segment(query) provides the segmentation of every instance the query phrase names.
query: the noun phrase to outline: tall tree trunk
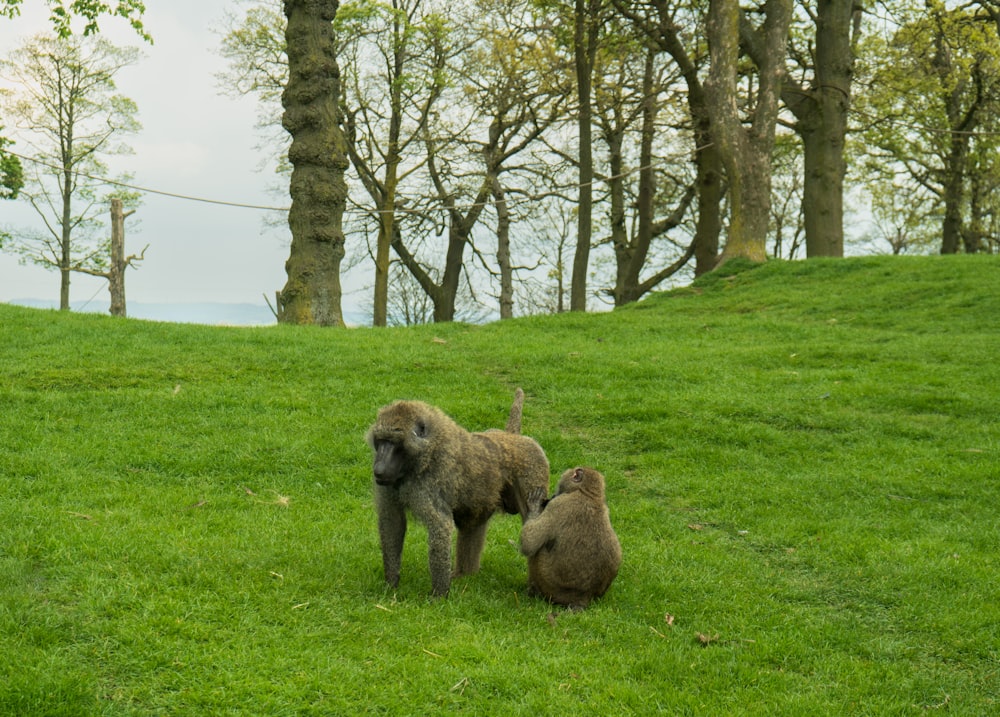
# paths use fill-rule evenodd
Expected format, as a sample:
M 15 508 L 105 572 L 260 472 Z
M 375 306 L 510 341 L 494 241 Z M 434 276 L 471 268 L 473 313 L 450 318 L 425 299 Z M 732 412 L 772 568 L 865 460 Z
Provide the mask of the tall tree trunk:
M 126 317 L 125 279 L 125 271 L 127 267 L 124 251 L 124 222 L 125 216 L 121 198 L 111 198 L 111 229 L 110 264 L 107 274 L 109 284 L 110 304 L 110 315 Z
M 828 114 L 821 118 L 821 126 L 811 130 L 804 124 L 799 124 L 803 145 L 804 173 L 803 182 L 803 215 L 807 257 L 844 257 L 843 208 L 843 184 L 846 171 L 846 162 L 844 154 L 844 143 L 846 135 L 846 113 L 833 118 Z M 841 125 L 840 129 L 830 129 L 830 122 Z
M 712 120 L 704 86 L 699 75 L 699 69 L 682 42 L 679 34 L 682 26 L 674 17 L 676 6 L 671 0 L 649 0 L 648 6 L 654 14 L 637 11 L 644 3 L 634 4 L 615 0 L 615 8 L 649 36 L 658 48 L 672 56 L 687 85 L 687 95 L 693 126 L 696 177 L 694 189 L 697 200 L 697 218 L 693 242 L 684 259 L 685 264 L 693 254 L 696 262 L 695 275 L 700 276 L 716 267 L 721 229 L 721 205 L 723 194 L 723 170 L 720 153 L 712 134 Z
M 855 0 L 818 0 L 816 18 L 816 37 L 815 86 L 807 96 L 814 102 L 813 111 L 819 116 L 803 124 L 801 133 L 804 147 L 803 207 L 807 257 L 823 256 L 844 257 L 843 208 L 843 186 L 846 173 L 845 146 L 854 64 L 851 36 L 853 16 L 861 11 Z
M 729 230 L 721 261 L 739 257 L 759 262 L 766 260 L 766 238 L 770 216 L 771 154 L 773 149 L 788 29 L 791 17 L 791 0 L 767 0 L 764 6 L 765 16 L 762 27 L 765 52 L 758 67 L 758 85 L 749 128 L 744 128 L 737 105 L 737 73 L 741 12 L 738 0 L 710 0 L 708 29 L 711 63 L 707 96 L 712 119 L 713 136 L 718 144 L 728 183 L 730 212 Z
M 697 67 L 681 41 L 678 26 L 670 16 L 671 4 L 666 0 L 652 0 L 652 4 L 658 13 L 659 21 L 653 34 L 660 48 L 669 54 L 679 68 L 688 88 L 688 104 L 692 119 L 694 134 L 697 200 L 698 213 L 694 235 L 695 277 L 714 269 L 718 259 L 719 239 L 721 232 L 721 205 L 723 193 L 723 167 L 718 147 L 713 138 L 711 116 L 704 86 L 701 81 Z
M 637 204 L 638 223 L 636 239 L 628 260 L 624 278 L 624 286 L 620 299 L 622 304 L 637 301 L 641 296 L 639 282 L 641 273 L 644 268 L 653 236 L 653 220 L 655 189 L 655 174 L 653 168 L 653 144 L 658 97 L 654 90 L 654 64 L 655 53 L 653 47 L 647 47 L 643 78 L 642 122 L 640 136 L 639 182 Z
M 627 126 L 624 120 L 606 132 L 606 139 L 609 149 L 611 178 L 609 182 L 611 197 L 611 236 L 616 258 L 616 281 L 612 293 L 615 306 L 621 306 L 638 300 L 642 296 L 639 292 L 639 277 L 645 264 L 652 238 L 655 185 L 653 166 L 652 149 L 657 100 L 653 80 L 653 61 L 656 50 L 648 46 L 644 67 L 642 93 L 638 194 L 636 204 L 637 226 L 634 236 L 630 236 L 625 224 L 625 171 L 623 153 L 623 143 Z
M 343 174 L 347 166 L 346 146 L 338 123 L 340 74 L 334 53 L 332 22 L 338 7 L 338 0 L 284 0 L 284 12 L 287 19 L 286 44 L 289 67 L 288 83 L 282 95 L 283 112 L 282 125 L 293 136 L 288 156 L 293 168 L 290 184 L 292 203 L 288 218 L 292 239 L 289 258 L 286 263 L 287 283 L 278 296 L 278 320 L 283 323 L 343 326 L 340 266 L 345 253 L 342 218 L 347 192 Z
M 395 222 L 395 200 L 398 181 L 397 173 L 399 161 L 398 152 L 394 151 L 391 141 L 385 169 L 385 180 L 382 184 L 383 190 L 381 199 L 376 206 L 379 211 L 379 228 L 376 243 L 374 293 L 373 298 L 373 326 L 382 327 L 387 326 L 388 303 L 388 283 L 390 263 L 390 248 L 397 230 Z
M 739 34 L 740 8 L 736 0 L 711 0 L 708 17 L 708 38 L 710 46 L 710 67 L 706 97 L 712 118 L 713 135 L 719 147 L 720 156 L 728 184 L 730 216 L 725 258 L 738 252 L 746 253 L 756 260 L 763 261 L 765 257 L 762 241 L 758 250 L 748 238 L 744 225 L 744 186 L 749 180 L 744 171 L 745 158 L 744 145 L 748 140 L 744 137 L 737 106 L 737 63 L 739 55 Z
M 803 209 L 807 256 L 843 257 L 843 185 L 846 172 L 845 144 L 854 60 L 851 42 L 851 30 L 855 14 L 861 12 L 855 0 L 818 0 L 815 17 L 815 54 L 813 87 L 805 88 L 795 81 L 786 80 L 782 98 L 797 120 L 794 128 L 803 140 L 804 171 L 803 182 Z M 750 29 L 748 21 L 741 22 L 741 40 L 758 66 L 764 61 L 763 39 Z
M 612 293 L 616 307 L 625 304 L 624 293 L 627 281 L 627 272 L 633 248 L 626 224 L 625 197 L 625 179 L 623 151 L 623 143 L 625 128 L 623 123 L 611 122 L 612 126 L 604 125 L 602 135 L 607 145 L 609 158 L 608 163 L 610 176 L 607 181 L 608 185 L 610 205 L 610 238 L 616 261 L 616 274 L 614 287 Z
M 442 279 L 438 296 L 434 298 L 434 322 L 449 322 L 454 320 L 457 294 L 463 266 L 464 250 L 469 243 L 469 234 L 473 225 L 466 226 L 464 222 L 457 222 L 453 217 L 449 231 L 449 236 L 444 273 Z
M 956 254 L 962 247 L 962 208 L 965 186 L 965 172 L 968 153 L 968 134 L 957 132 L 952 135 L 948 155 L 945 162 L 945 176 L 943 189 L 944 215 L 942 226 L 942 237 L 941 254 Z
M 389 80 L 390 111 L 388 140 L 385 157 L 384 178 L 381 184 L 382 189 L 377 205 L 379 212 L 379 232 L 377 238 L 375 264 L 375 279 L 373 303 L 373 326 L 386 327 L 388 316 L 388 286 L 390 259 L 390 249 L 398 233 L 396 222 L 396 195 L 399 182 L 399 168 L 401 161 L 401 142 L 403 115 L 403 74 L 408 51 L 407 46 L 408 23 L 397 14 L 393 18 L 392 64 Z
M 592 235 L 593 179 L 591 97 L 592 75 L 597 43 L 599 0 L 575 0 L 575 13 L 574 48 L 578 95 L 579 175 L 578 224 L 577 240 L 572 272 L 570 306 L 570 311 L 585 311 L 587 302 L 587 276 L 589 269 L 589 257 Z
M 62 206 L 60 244 L 60 310 L 66 311 L 70 310 L 70 292 L 72 255 L 71 250 L 72 228 L 72 195 L 73 179 L 72 160 L 73 142 L 71 136 L 66 141 L 62 154 L 63 158 L 63 173 L 60 186 Z
M 494 176 L 492 181 L 494 206 L 497 212 L 497 258 L 500 274 L 500 284 L 499 307 L 501 320 L 513 318 L 513 282 L 510 246 L 510 211 L 506 201 L 504 189 L 498 177 Z
M 963 247 L 962 238 L 963 230 L 962 209 L 965 193 L 967 165 L 971 132 L 977 128 L 980 103 L 978 98 L 968 108 L 963 108 L 961 83 L 942 94 L 949 126 L 952 131 L 947 155 L 945 159 L 942 199 L 944 203 L 941 254 L 955 254 Z M 947 79 L 954 72 L 948 50 L 941 48 L 937 53 L 934 63 L 942 79 L 942 85 L 948 86 Z M 944 45 L 945 39 L 939 35 L 938 40 L 940 45 Z
M 721 157 L 711 135 L 710 122 L 707 116 L 701 113 L 704 109 L 703 103 L 699 114 L 693 115 L 695 127 L 694 135 L 698 216 L 694 234 L 695 277 L 700 276 L 715 268 L 719 254 L 719 240 L 722 226 L 721 209 L 723 194 L 723 171 Z
M 854 63 L 851 35 L 854 20 L 860 9 L 855 0 L 817 0 L 815 16 L 815 57 L 813 69 L 813 86 L 807 89 L 794 80 L 785 79 L 782 99 L 796 118 L 795 131 L 802 138 L 804 163 L 803 188 L 803 209 L 807 257 L 823 256 L 842 257 L 844 248 L 843 223 L 843 185 L 846 172 L 845 145 Z M 768 41 L 761 31 L 754 30 L 743 13 L 740 28 L 742 46 L 760 68 L 768 62 Z

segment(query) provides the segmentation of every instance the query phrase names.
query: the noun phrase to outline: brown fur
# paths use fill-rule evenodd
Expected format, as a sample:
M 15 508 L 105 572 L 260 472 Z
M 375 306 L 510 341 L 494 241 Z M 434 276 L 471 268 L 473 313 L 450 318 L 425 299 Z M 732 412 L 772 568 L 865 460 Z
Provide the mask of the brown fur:
M 546 502 L 544 492 L 535 491 L 529 498 L 529 515 L 521 530 L 521 551 L 528 559 L 529 592 L 541 595 L 551 602 L 577 609 L 585 608 L 593 599 L 603 595 L 616 577 L 622 558 L 620 543 L 611 525 L 605 498 L 605 480 L 601 473 L 591 468 L 578 467 L 567 471 L 561 476 L 555 496 Z
M 524 520 L 528 512 L 528 495 L 533 489 L 548 490 L 549 464 L 541 447 L 533 439 L 519 435 L 523 392 L 518 388 L 507 425 L 511 432 L 495 430 L 470 434 L 436 407 L 417 401 L 398 401 L 381 409 L 365 440 L 373 451 L 374 493 L 386 584 L 398 587 L 407 511 L 427 526 L 432 593 L 436 596 L 446 595 L 450 589 L 452 531 L 458 527 L 454 577 L 478 571 L 488 522 L 495 512 L 519 513 Z

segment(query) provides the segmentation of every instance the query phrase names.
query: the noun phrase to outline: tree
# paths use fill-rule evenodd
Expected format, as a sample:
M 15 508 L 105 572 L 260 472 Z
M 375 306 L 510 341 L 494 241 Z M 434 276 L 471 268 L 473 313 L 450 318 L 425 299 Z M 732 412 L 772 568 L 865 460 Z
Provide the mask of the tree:
M 565 66 L 550 35 L 541 32 L 531 8 L 521 0 L 479 0 L 474 7 L 481 20 L 475 21 L 473 45 L 460 56 L 461 91 L 472 100 L 472 118 L 488 121 L 488 127 L 477 126 L 451 133 L 455 154 L 465 153 L 482 159 L 480 167 L 470 166 L 470 181 L 453 184 L 458 188 L 467 184 L 468 203 L 473 206 L 491 196 L 496 215 L 496 249 L 499 311 L 502 320 L 514 316 L 514 265 L 512 249 L 512 230 L 518 198 L 526 194 L 524 187 L 536 186 L 540 162 L 533 158 L 523 159 L 547 132 L 565 117 L 565 97 L 572 91 Z M 478 185 L 473 179 L 477 174 L 483 179 Z
M 722 224 L 721 212 L 724 190 L 722 161 L 718 143 L 714 140 L 712 121 L 706 88 L 702 75 L 704 56 L 701 34 L 704 23 L 700 8 L 691 8 L 669 0 L 650 0 L 648 5 L 627 0 L 614 0 L 617 11 L 629 20 L 674 61 L 687 87 L 686 96 L 692 132 L 697 214 L 694 236 L 692 240 L 695 260 L 695 275 L 699 276 L 713 269 L 717 264 Z
M 292 239 L 289 258 L 286 263 L 287 282 L 278 295 L 278 321 L 285 323 L 343 326 L 340 266 L 345 253 L 342 218 L 348 194 L 343 172 L 348 167 L 346 147 L 339 123 L 340 71 L 335 54 L 333 24 L 338 8 L 338 0 L 284 0 L 284 10 L 287 21 L 285 36 L 288 61 L 288 83 L 282 95 L 284 127 L 292 137 L 288 158 L 293 166 L 290 184 L 292 203 L 288 218 Z
M 871 190 L 872 199 L 871 208 L 873 219 L 873 230 L 870 239 L 876 252 L 884 254 L 883 243 L 887 246 L 893 255 L 912 253 L 928 253 L 940 244 L 939 227 L 940 217 L 934 222 L 936 198 L 931 192 L 900 183 L 875 184 Z
M 718 144 L 727 179 L 729 196 L 729 225 L 727 238 L 721 261 L 739 257 L 759 262 L 766 259 L 766 239 L 770 215 L 771 163 L 784 70 L 785 51 L 791 14 L 791 0 L 766 0 L 762 7 L 763 18 L 754 31 L 760 33 L 762 53 L 757 64 L 757 90 L 740 95 L 739 88 L 740 26 L 745 17 L 737 0 L 710 0 L 707 26 L 710 57 L 707 96 L 713 135 Z
M 108 259 L 108 238 L 97 238 L 102 224 L 95 216 L 107 204 L 92 176 L 108 174 L 102 157 L 132 152 L 128 146 L 117 142 L 119 135 L 138 131 L 137 108 L 129 98 L 116 94 L 115 75 L 138 58 L 135 48 L 118 48 L 101 39 L 73 37 L 55 39 L 39 36 L 25 43 L 0 64 L 0 73 L 21 87 L 18 93 L 4 96 L 4 109 L 25 130 L 26 142 L 34 150 L 32 171 L 28 173 L 22 193 L 46 224 L 46 233 L 38 236 L 15 237 L 14 246 L 26 259 L 60 272 L 60 309 L 68 310 L 71 272 L 101 269 Z M 134 204 L 135 196 L 117 194 Z
M 75 17 L 85 21 L 83 35 L 88 36 L 99 32 L 99 21 L 102 16 L 109 15 L 117 16 L 124 19 L 130 24 L 137 34 L 148 42 L 152 41 L 143 26 L 142 19 L 145 8 L 145 0 L 119 0 L 113 7 L 104 0 L 45 0 L 50 9 L 50 21 L 59 38 L 68 38 L 72 33 L 72 22 Z M 14 18 L 19 15 L 23 0 L 0 0 L 0 17 Z
M 440 28 L 433 53 L 451 78 L 439 103 L 450 108 L 447 113 L 434 112 L 424 138 L 426 172 L 431 184 L 428 198 L 433 205 L 445 208 L 447 233 L 444 268 L 438 270 L 438 282 L 400 239 L 392 245 L 401 259 L 434 302 L 436 322 L 454 319 L 460 279 L 473 268 L 463 260 L 467 247 L 492 278 L 498 275 L 500 316 L 507 319 L 513 315 L 513 264 L 511 249 L 511 225 L 515 218 L 507 194 L 522 195 L 527 173 L 537 168 L 538 162 L 530 158 L 519 160 L 562 115 L 567 84 L 549 37 L 540 35 L 531 18 L 520 16 L 525 9 L 524 3 L 492 0 L 477 3 L 480 18 Z M 496 268 L 495 272 L 473 235 L 490 205 L 496 212 Z
M 657 121 L 663 109 L 661 97 L 676 79 L 665 73 L 656 45 L 648 40 L 629 37 L 627 32 L 612 31 L 598 53 L 598 66 L 595 74 L 594 115 L 599 137 L 607 146 L 609 160 L 607 181 L 610 207 L 610 242 L 614 250 L 616 267 L 614 286 L 608 292 L 617 307 L 636 301 L 683 267 L 694 253 L 693 242 L 666 266 L 657 266 L 651 274 L 646 270 L 651 256 L 662 259 L 655 251 L 653 241 L 680 225 L 695 195 L 695 189 L 689 178 L 665 169 L 656 154 L 654 145 L 659 135 Z M 669 204 L 674 204 L 668 216 L 657 220 L 656 212 Z M 660 147 L 668 146 L 661 138 Z
M 983 217 L 1000 205 L 995 182 L 996 119 L 1000 106 L 1000 43 L 994 18 L 968 7 L 950 9 L 935 0 L 918 10 L 902 5 L 901 21 L 887 41 L 875 34 L 865 45 L 865 80 L 869 88 L 861 99 L 861 112 L 864 119 L 862 164 L 884 193 L 899 183 L 899 175 L 907 175 L 911 184 L 937 197 L 942 253 L 975 252 L 988 245 L 982 243 Z
M 95 276 L 103 277 L 108 280 L 110 299 L 110 312 L 112 316 L 126 317 L 125 271 L 131 266 L 138 266 L 138 262 L 143 261 L 146 248 L 138 255 L 125 256 L 124 249 L 125 232 L 124 227 L 124 220 L 136 210 L 125 212 L 121 198 L 114 196 L 111 200 L 111 222 L 110 259 L 104 271 L 80 266 L 79 271 Z
M 852 30 L 862 11 L 857 0 L 817 0 L 814 10 L 810 1 L 801 3 L 814 27 L 813 33 L 806 33 L 801 43 L 792 42 L 790 57 L 795 70 L 785 76 L 780 97 L 795 118 L 793 129 L 802 138 L 803 168 L 803 209 L 807 256 L 843 256 L 843 202 L 846 156 L 847 113 L 849 108 L 854 65 Z M 744 11 L 740 23 L 740 41 L 759 68 L 765 66 L 767 48 L 763 28 L 755 28 Z
M 593 72 L 602 20 L 603 0 L 575 0 L 573 17 L 574 23 L 573 48 L 577 87 L 577 122 L 579 149 L 579 173 L 578 232 L 571 277 L 570 311 L 585 311 L 587 303 L 587 278 L 592 237 L 593 189 L 594 175 L 592 141 L 592 86 Z
M 603 0 L 573 0 L 572 5 L 561 0 L 534 0 L 537 4 L 549 14 L 551 31 L 561 45 L 571 52 L 576 104 L 573 110 L 577 143 L 575 156 L 571 158 L 577 169 L 576 199 L 577 234 L 570 278 L 570 311 L 586 311 L 588 298 L 587 281 L 590 270 L 590 256 L 593 240 L 594 187 L 595 177 L 593 141 L 593 87 L 595 66 L 607 15 L 607 3 Z
M 374 255 L 375 273 L 373 304 L 373 325 L 385 326 L 387 321 L 390 251 L 394 251 L 435 302 L 435 315 L 449 321 L 455 307 L 448 311 L 447 302 L 433 296 L 436 281 L 420 264 L 404 241 L 399 219 L 404 201 L 399 192 L 402 181 L 425 165 L 427 157 L 420 151 L 426 128 L 444 88 L 448 50 L 443 46 L 448 27 L 443 15 L 425 11 L 420 0 L 393 0 L 391 7 L 364 0 L 356 0 L 338 22 L 337 29 L 351 73 L 344 99 L 345 133 L 350 160 L 373 204 L 377 231 Z M 447 295 L 450 287 L 457 286 L 457 276 L 452 277 L 452 269 L 439 287 Z M 446 265 L 454 266 L 456 249 L 461 268 L 461 248 L 451 245 Z

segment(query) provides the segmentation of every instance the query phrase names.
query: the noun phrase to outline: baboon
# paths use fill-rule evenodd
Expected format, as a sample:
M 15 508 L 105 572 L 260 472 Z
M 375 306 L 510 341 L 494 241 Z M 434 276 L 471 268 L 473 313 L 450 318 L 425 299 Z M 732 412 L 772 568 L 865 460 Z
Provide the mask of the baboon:
M 523 391 L 517 388 L 506 431 L 497 430 L 469 433 L 436 407 L 417 401 L 398 401 L 380 409 L 376 421 L 365 437 L 373 452 L 374 495 L 386 585 L 398 587 L 408 511 L 427 527 L 432 596 L 446 596 L 450 589 L 452 532 L 458 530 L 454 574 L 455 578 L 478 571 L 488 523 L 492 515 L 500 510 L 526 518 L 528 511 L 528 495 L 534 490 L 548 491 L 549 469 L 547 458 L 537 442 L 520 434 Z
M 605 499 L 605 481 L 603 475 L 592 468 L 578 467 L 563 472 L 554 496 L 546 501 L 546 492 L 536 489 L 529 495 L 529 514 L 520 534 L 521 551 L 528 559 L 529 594 L 542 596 L 553 603 L 583 610 L 593 599 L 603 595 L 616 577 L 622 558 L 620 543 L 612 527 Z

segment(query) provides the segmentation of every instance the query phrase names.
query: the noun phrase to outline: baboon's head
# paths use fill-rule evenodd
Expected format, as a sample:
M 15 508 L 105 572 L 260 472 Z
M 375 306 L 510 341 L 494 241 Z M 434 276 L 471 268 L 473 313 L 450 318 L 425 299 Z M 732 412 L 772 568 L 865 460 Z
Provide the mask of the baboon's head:
M 605 486 L 605 480 L 601 473 L 589 467 L 577 467 L 568 470 L 563 473 L 557 486 L 556 495 L 580 492 L 592 499 L 604 502 Z
M 376 422 L 366 434 L 366 441 L 374 452 L 373 471 L 375 482 L 380 485 L 389 486 L 395 485 L 412 473 L 427 443 L 432 412 L 429 406 L 419 402 L 399 401 L 380 409 Z

